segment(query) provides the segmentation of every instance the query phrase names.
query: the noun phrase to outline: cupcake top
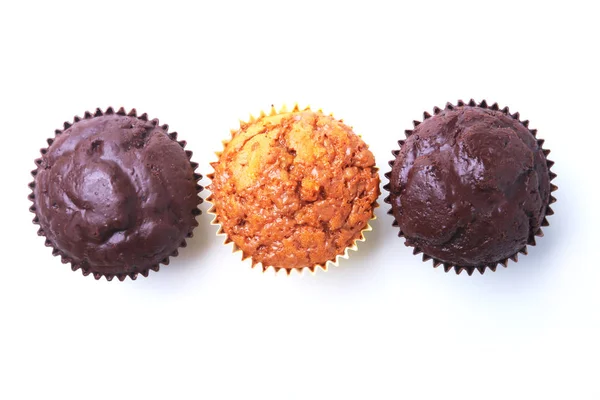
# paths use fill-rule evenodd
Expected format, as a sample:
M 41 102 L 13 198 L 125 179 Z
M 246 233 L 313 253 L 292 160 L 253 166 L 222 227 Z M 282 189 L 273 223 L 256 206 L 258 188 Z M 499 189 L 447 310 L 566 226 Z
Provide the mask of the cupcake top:
M 414 246 L 428 256 L 445 263 L 472 271 L 476 267 L 494 265 L 514 255 L 531 242 L 543 223 L 549 203 L 551 188 L 549 171 L 544 152 L 529 129 L 516 118 L 496 109 L 464 105 L 443 110 L 418 125 L 403 144 L 394 162 L 390 177 L 390 200 L 393 214 L 408 245 Z
M 215 170 L 211 189 L 215 212 L 224 232 L 255 263 L 262 263 L 264 270 L 269 266 L 288 269 L 323 266 L 341 254 L 358 239 L 372 217 L 379 191 L 379 180 L 373 155 L 362 140 L 346 125 L 320 112 L 295 108 L 292 112 L 273 113 L 242 125 L 226 146 L 218 162 L 212 164 Z
M 114 114 L 110 108 L 104 116 L 100 111 L 93 117 L 89 114 L 58 134 L 38 162 L 33 191 L 34 208 L 41 231 L 47 238 L 47 244 L 51 246 L 76 268 L 81 268 L 85 274 L 92 273 L 97 277 L 105 276 L 110 280 L 114 275 L 123 280 L 126 275 L 135 278 L 138 273 L 147 274 L 149 269 L 157 270 L 160 262 L 167 263 L 169 255 L 176 255 L 177 249 L 197 224 L 195 217 L 200 212 L 197 208 L 199 202 L 197 180 L 199 176 L 194 174 L 195 164 L 191 164 L 183 147 L 185 143 L 175 141 L 175 134 L 167 135 L 167 125 L 159 126 L 157 120 L 148 121 L 145 115 L 141 117 Z

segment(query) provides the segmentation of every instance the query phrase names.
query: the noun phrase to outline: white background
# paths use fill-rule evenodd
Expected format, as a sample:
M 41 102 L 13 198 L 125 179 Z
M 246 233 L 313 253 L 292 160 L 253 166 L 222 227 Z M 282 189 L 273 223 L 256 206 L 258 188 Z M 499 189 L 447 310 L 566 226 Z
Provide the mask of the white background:
M 212 2 L 186 4 L 175 1 L 145 2 L 2 2 L 0 9 L 1 222 L 0 319 L 0 399 L 400 399 L 600 399 L 600 266 L 598 262 L 598 172 L 600 66 L 598 9 L 592 1 L 509 2 L 411 1 L 406 4 L 377 2 Z M 397 140 L 425 110 L 471 97 L 510 106 L 538 129 L 555 163 L 558 202 L 545 234 L 527 256 L 495 273 L 456 276 L 422 263 L 398 237 L 384 206 L 378 209 L 374 229 L 350 259 L 326 273 L 287 276 L 259 273 L 221 242 L 203 203 L 194 239 L 170 265 L 146 279 L 107 282 L 81 276 L 52 256 L 30 219 L 27 185 L 40 147 L 64 121 L 100 106 L 133 107 L 171 125 L 189 145 L 204 176 L 211 171 L 209 164 L 238 121 L 273 105 L 312 105 L 345 120 L 371 146 L 383 176 Z

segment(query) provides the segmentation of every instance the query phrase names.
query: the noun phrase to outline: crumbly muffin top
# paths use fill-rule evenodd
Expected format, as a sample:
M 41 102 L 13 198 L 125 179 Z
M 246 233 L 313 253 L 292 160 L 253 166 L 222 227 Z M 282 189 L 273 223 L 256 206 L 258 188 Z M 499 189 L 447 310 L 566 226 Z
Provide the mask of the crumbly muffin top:
M 218 162 L 212 164 L 215 170 L 211 188 L 213 201 L 218 220 L 226 234 L 245 254 L 266 267 L 293 269 L 306 267 L 323 266 L 353 244 L 372 217 L 379 191 L 379 179 L 373 155 L 361 138 L 346 125 L 330 116 L 308 110 L 296 111 L 266 116 L 242 125 L 226 146 Z
M 98 273 L 107 276 L 143 272 L 162 261 L 174 252 L 197 223 L 195 217 L 199 200 L 193 169 L 182 147 L 168 136 L 165 130 L 154 121 L 148 121 L 129 116 L 112 114 L 81 120 L 58 135 L 43 157 L 35 178 L 34 201 L 39 223 L 45 235 L 52 245 L 86 272 Z
M 424 253 L 440 261 L 463 267 L 476 267 L 499 262 L 517 253 L 539 229 L 549 204 L 550 188 L 549 172 L 544 154 L 533 135 L 523 124 L 500 111 L 465 106 L 441 112 L 418 125 L 402 147 L 393 165 L 390 180 L 390 200 L 394 216 L 409 245 L 420 248 Z

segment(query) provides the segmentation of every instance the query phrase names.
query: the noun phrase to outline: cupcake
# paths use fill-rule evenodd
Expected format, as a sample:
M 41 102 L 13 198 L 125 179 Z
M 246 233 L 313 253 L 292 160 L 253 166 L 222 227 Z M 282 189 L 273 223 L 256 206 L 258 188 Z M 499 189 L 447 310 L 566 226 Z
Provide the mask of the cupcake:
M 541 227 L 548 225 L 546 217 L 553 213 L 549 205 L 556 200 L 550 193 L 558 188 L 550 183 L 556 175 L 549 170 L 553 163 L 546 158 L 549 151 L 542 148 L 543 140 L 536 139 L 536 131 L 528 129 L 528 121 L 520 121 L 518 113 L 510 114 L 508 108 L 500 109 L 496 103 L 489 107 L 485 101 L 477 104 L 472 100 L 467 104 L 461 101 L 455 106 L 448 104 L 444 110 L 435 107 L 434 116 L 424 113 L 424 123 L 414 122 L 415 128 L 406 132 L 407 139 L 400 141 L 400 150 L 394 151 L 395 159 L 389 163 L 393 170 L 385 175 L 390 182 L 383 187 L 391 193 L 384 201 L 392 205 L 390 212 L 395 218 L 394 225 L 398 226 L 407 246 L 413 246 L 415 254 L 423 252 L 423 260 L 433 259 L 434 267 L 443 264 L 446 271 L 453 269 L 459 274 L 463 269 L 470 275 L 476 270 L 483 274 L 487 267 L 494 271 L 499 263 L 506 266 L 509 258 L 516 261 L 518 253 L 527 254 L 527 245 L 535 245 L 535 236 L 542 236 Z
M 216 215 L 214 223 L 221 226 L 219 232 L 227 236 L 226 242 L 234 242 L 234 250 L 241 250 L 244 258 L 251 257 L 253 266 L 261 263 L 263 271 L 271 267 L 276 271 L 284 270 L 288 273 L 306 268 L 313 272 L 317 266 L 326 270 L 328 263 L 337 263 L 338 256 L 347 256 L 347 249 L 356 249 L 356 240 L 364 240 L 363 232 L 370 229 L 368 222 L 373 218 L 379 191 L 379 178 L 373 155 L 361 138 L 342 122 L 320 111 L 314 112 L 308 108 L 301 110 L 297 106 L 289 113 L 285 108 L 278 113 L 273 108 L 269 116 L 262 113 L 259 118 L 240 125 L 240 129 L 232 132 L 232 137 L 213 166 L 210 201 L 213 205 L 210 212 Z
M 198 165 L 190 160 L 192 153 L 184 150 L 185 142 L 176 140 L 177 133 L 168 133 L 168 125 L 160 125 L 157 119 L 148 120 L 146 113 L 138 117 L 134 108 L 128 115 L 122 107 L 115 113 L 111 107 L 104 112 L 99 109 L 93 114 L 86 112 L 83 118 L 75 117 L 73 123 L 64 123 L 64 130 L 57 130 L 55 139 L 48 139 L 49 147 L 41 150 L 42 157 L 36 160 L 37 168 L 32 173 L 34 180 L 30 185 L 32 192 L 29 197 L 33 204 L 31 211 L 35 213 L 34 223 L 41 225 L 38 234 L 46 237 L 46 245 L 53 248 L 53 254 L 61 256 L 63 263 L 71 263 L 73 270 L 81 269 L 84 275 L 92 274 L 97 279 L 103 276 L 110 281 L 116 276 L 121 281 L 128 276 L 133 280 L 140 274 L 147 277 L 149 270 L 159 271 L 159 263 L 168 264 L 170 256 L 177 256 L 179 247 L 185 245 L 195 226 L 201 200 L 198 194 L 202 189 L 197 182 L 201 176 L 193 172 Z

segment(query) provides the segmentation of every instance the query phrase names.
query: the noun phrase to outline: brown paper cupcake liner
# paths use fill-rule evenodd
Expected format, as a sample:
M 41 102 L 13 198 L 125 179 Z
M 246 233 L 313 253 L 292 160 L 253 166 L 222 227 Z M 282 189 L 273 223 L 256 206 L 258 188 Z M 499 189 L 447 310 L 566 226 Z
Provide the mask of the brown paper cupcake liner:
M 535 237 L 543 237 L 542 227 L 550 226 L 547 217 L 555 213 L 550 206 L 558 200 L 550 193 L 549 203 L 546 208 L 544 217 L 541 226 L 536 233 L 530 236 L 526 244 L 514 254 L 507 258 L 485 265 L 476 267 L 455 265 L 435 258 L 426 254 L 418 247 L 404 242 L 408 246 L 413 247 L 413 254 L 417 255 L 423 252 L 422 259 L 425 262 L 431 260 L 435 269 L 442 264 L 445 272 L 449 272 L 453 268 L 458 275 L 464 270 L 470 276 L 476 270 L 483 274 L 487 268 L 495 272 L 499 263 L 506 268 L 509 260 L 517 263 L 519 254 L 527 255 L 528 251 L 526 246 L 536 246 L 536 241 Z M 550 169 L 555 163 L 547 158 L 551 150 L 543 149 L 544 139 L 537 138 L 537 129 L 529 129 L 529 120 L 520 120 L 520 114 L 517 112 L 511 114 L 508 107 L 500 108 L 496 102 L 489 106 L 485 99 L 478 104 L 472 99 L 466 103 L 459 99 L 455 105 L 448 102 L 443 110 L 452 110 L 456 107 L 468 106 L 499 111 L 519 122 L 528 129 L 537 141 L 538 146 L 542 149 L 548 169 L 550 182 L 558 176 Z M 383 175 L 389 181 L 382 188 L 390 193 L 390 182 L 391 170 Z M 387 213 L 393 217 L 390 199 L 390 194 L 383 199 L 385 203 L 390 204 L 390 208 Z M 432 117 L 431 113 L 423 112 L 423 122 Z M 433 115 L 437 115 L 443 111 L 438 107 L 434 107 L 433 111 Z M 405 134 L 406 138 L 410 137 L 414 131 L 405 129 Z M 551 183 L 550 188 L 551 193 L 557 190 L 557 186 Z M 395 157 L 399 154 L 400 150 L 393 150 L 391 154 Z M 404 144 L 406 140 L 399 140 L 398 144 L 401 148 Z M 414 120 L 413 124 L 415 128 L 422 122 Z M 396 158 L 387 163 L 392 168 Z M 399 227 L 395 217 L 392 226 Z M 403 237 L 405 236 L 400 228 L 398 236 Z
M 282 269 L 289 277 L 294 269 L 300 276 L 304 270 L 308 270 L 314 276 L 317 270 L 327 271 L 330 266 L 338 267 L 340 259 L 349 259 L 349 251 L 358 251 L 358 242 L 364 242 L 366 239 L 364 233 L 373 230 L 369 222 L 376 219 L 375 210 L 380 205 L 376 202 L 372 211 L 372 215 L 367 224 L 361 231 L 359 236 L 350 246 L 346 247 L 342 253 L 336 255 L 331 259 L 323 263 L 318 264 L 301 268 L 288 268 L 265 265 L 255 260 L 248 254 L 241 249 L 228 235 L 223 229 L 214 203 L 212 192 L 205 200 L 211 205 L 207 212 L 213 216 L 211 224 L 218 227 L 216 235 L 224 237 L 224 245 L 231 243 L 233 244 L 232 253 L 241 253 L 241 260 L 251 259 L 251 269 L 260 266 L 263 274 L 272 269 L 276 276 Z M 254 122 L 268 116 L 272 116 L 284 113 L 289 112 L 288 107 L 284 104 L 278 112 L 273 105 L 268 115 L 262 110 L 257 118 L 250 114 L 248 122 L 240 120 L 240 127 L 246 124 Z M 222 142 L 224 150 L 238 130 L 230 129 L 230 139 L 224 140 Z M 213 182 L 217 161 L 210 163 L 213 168 L 213 172 L 206 175 Z M 290 112 L 297 112 L 302 110 L 296 103 Z M 223 151 L 215 152 L 218 161 Z M 311 110 L 310 106 L 306 106 L 302 111 Z M 210 191 L 211 183 L 205 188 Z M 317 112 L 322 112 L 322 109 L 318 109 Z M 333 112 L 328 115 L 333 116 Z
M 82 120 L 113 114 L 134 117 L 144 121 L 149 121 L 155 126 L 159 126 L 167 133 L 169 128 L 168 124 L 159 125 L 159 121 L 157 118 L 149 120 L 148 115 L 144 113 L 138 116 L 135 107 L 128 112 L 122 107 L 115 112 L 113 107 L 109 107 L 103 112 L 100 108 L 96 108 L 94 113 L 86 111 L 83 117 L 75 116 L 72 122 L 64 122 L 63 129 L 56 129 L 54 138 L 47 139 L 48 146 L 39 150 L 42 156 L 34 161 L 37 168 L 31 171 L 34 180 L 28 185 L 32 192 L 27 197 L 33 204 L 29 209 L 35 216 L 32 221 L 34 224 L 39 225 L 39 219 L 36 212 L 34 188 L 35 190 L 35 179 L 44 156 L 55 139 L 74 124 Z M 134 281 L 140 273 L 143 277 L 148 277 L 150 270 L 159 272 L 160 264 L 168 265 L 170 261 L 170 257 L 176 257 L 179 253 L 179 248 L 188 246 L 185 238 L 181 243 L 178 248 L 158 263 L 153 265 L 142 271 L 130 273 L 120 273 L 116 274 L 93 272 L 84 267 L 60 250 L 46 237 L 45 244 L 46 247 L 52 247 L 52 256 L 60 256 L 63 264 L 70 264 L 73 271 L 81 270 L 84 276 L 92 274 L 97 281 L 104 276 L 107 281 L 111 281 L 115 276 L 120 281 L 124 281 L 127 276 Z M 192 168 L 198 194 L 204 189 L 198 182 L 203 176 L 195 172 L 198 166 L 198 163 L 191 161 L 192 151 L 185 150 L 186 140 L 177 140 L 178 132 L 171 132 L 166 134 L 171 140 L 176 142 L 183 148 Z M 187 239 L 193 237 L 193 229 L 199 225 L 196 219 L 197 216 L 201 214 L 201 210 L 196 207 L 192 212 L 194 219 L 192 226 L 186 236 Z M 41 225 L 37 232 L 38 236 L 46 236 Z M 203 199 L 198 195 L 198 206 L 202 203 Z

